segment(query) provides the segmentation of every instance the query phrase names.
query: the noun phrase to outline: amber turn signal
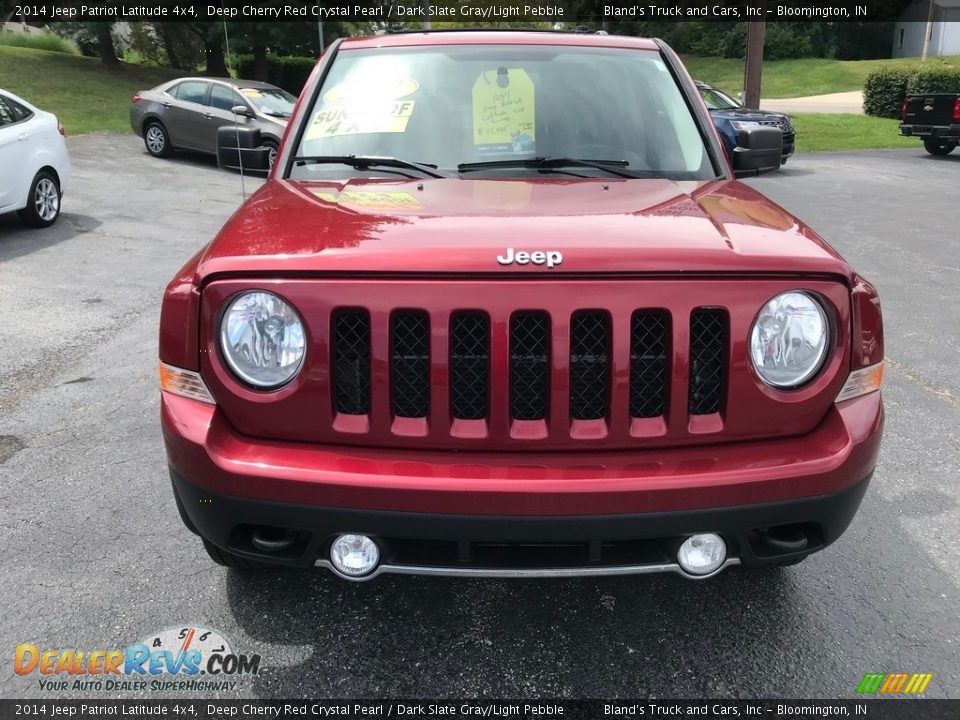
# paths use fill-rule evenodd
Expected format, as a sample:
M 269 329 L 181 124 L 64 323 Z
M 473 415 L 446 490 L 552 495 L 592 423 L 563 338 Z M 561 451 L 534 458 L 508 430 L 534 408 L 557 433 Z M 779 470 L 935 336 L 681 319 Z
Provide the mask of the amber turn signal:
M 160 362 L 159 367 L 160 386 L 161 390 L 209 404 L 217 404 L 207 388 L 199 373 L 183 369 Z
M 853 371 L 849 375 L 847 380 L 838 395 L 835 402 L 841 402 L 847 400 L 879 390 L 882 383 L 884 371 L 884 362 L 882 361 L 873 365 Z

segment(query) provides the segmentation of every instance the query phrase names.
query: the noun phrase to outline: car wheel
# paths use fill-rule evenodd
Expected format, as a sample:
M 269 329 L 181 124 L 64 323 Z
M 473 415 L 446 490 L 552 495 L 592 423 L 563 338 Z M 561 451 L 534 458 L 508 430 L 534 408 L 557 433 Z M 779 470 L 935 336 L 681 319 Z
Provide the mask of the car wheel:
M 203 544 L 210 558 L 216 563 L 222 566 L 232 568 L 245 573 L 252 573 L 263 572 L 270 567 L 266 564 L 244 558 L 224 550 L 215 545 L 205 538 L 202 538 Z
M 172 153 L 172 149 L 167 132 L 162 124 L 158 122 L 151 122 L 145 127 L 144 134 L 144 143 L 148 153 L 156 157 L 169 157 Z
M 276 160 L 278 153 L 278 143 L 268 140 L 263 142 L 264 147 L 268 148 L 268 170 L 271 170 Z
M 787 163 L 788 157 L 789 156 L 783 156 L 781 159 L 781 165 L 785 165 Z
M 18 214 L 22 222 L 30 226 L 39 228 L 51 226 L 59 217 L 62 197 L 58 181 L 55 175 L 50 170 L 41 170 L 34 178 L 31 184 L 26 205 Z
M 957 147 L 956 143 L 947 142 L 945 143 L 937 140 L 925 139 L 924 142 L 924 146 L 927 152 L 935 156 L 945 156 L 949 154 Z

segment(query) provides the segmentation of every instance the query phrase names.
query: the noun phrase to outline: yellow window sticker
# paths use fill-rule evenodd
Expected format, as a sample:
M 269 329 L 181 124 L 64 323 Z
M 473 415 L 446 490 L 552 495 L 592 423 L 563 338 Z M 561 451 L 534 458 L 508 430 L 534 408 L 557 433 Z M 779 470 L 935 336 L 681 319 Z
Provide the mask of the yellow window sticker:
M 244 88 L 240 90 L 243 95 L 250 98 L 254 98 L 261 97 L 262 93 L 258 90 L 253 88 Z
M 402 133 L 406 131 L 409 120 L 415 110 L 415 100 L 407 98 L 419 89 L 419 84 L 412 79 L 386 75 L 378 77 L 365 76 L 340 83 L 323 94 L 323 103 L 316 111 L 306 136 L 306 140 L 370 133 Z
M 368 133 L 402 133 L 406 131 L 407 125 L 415 107 L 415 101 L 394 101 L 384 104 L 368 104 L 361 107 L 350 108 L 323 106 L 316 112 L 306 136 L 307 140 Z
M 347 207 L 380 210 L 417 210 L 421 208 L 419 201 L 411 194 L 407 192 L 386 192 L 350 190 L 335 194 L 328 191 L 314 190 L 314 194 L 322 200 L 333 204 L 337 204 Z
M 476 151 L 482 154 L 497 153 L 524 153 L 533 152 L 535 147 L 535 87 L 525 69 L 500 67 L 480 74 L 472 89 L 473 140 Z

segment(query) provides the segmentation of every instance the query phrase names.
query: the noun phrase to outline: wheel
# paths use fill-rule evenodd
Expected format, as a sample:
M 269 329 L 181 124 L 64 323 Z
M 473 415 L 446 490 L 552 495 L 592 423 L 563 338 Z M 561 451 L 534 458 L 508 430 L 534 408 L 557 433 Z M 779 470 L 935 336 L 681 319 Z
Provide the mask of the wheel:
M 271 170 L 276 160 L 278 152 L 278 145 L 275 141 L 269 140 L 263 141 L 263 146 L 269 149 L 268 160 L 268 171 Z
M 244 558 L 224 550 L 215 545 L 205 538 L 202 538 L 203 544 L 210 558 L 216 563 L 222 566 L 232 568 L 242 572 L 251 573 L 263 572 L 270 567 L 266 564 Z
M 26 207 L 18 212 L 21 221 L 30 226 L 39 228 L 51 226 L 59 217 L 61 205 L 61 193 L 58 181 L 54 173 L 48 170 L 40 170 L 34 178 L 30 186 Z
M 927 152 L 935 156 L 945 156 L 949 154 L 957 147 L 957 143 L 947 142 L 943 142 L 938 140 L 928 139 L 924 139 L 924 146 Z
M 162 158 L 168 157 L 173 153 L 168 134 L 163 125 L 157 121 L 153 121 L 146 125 L 144 132 L 144 143 L 147 150 L 151 155 Z
M 787 162 L 789 156 L 785 156 L 781 158 L 781 165 L 785 165 Z

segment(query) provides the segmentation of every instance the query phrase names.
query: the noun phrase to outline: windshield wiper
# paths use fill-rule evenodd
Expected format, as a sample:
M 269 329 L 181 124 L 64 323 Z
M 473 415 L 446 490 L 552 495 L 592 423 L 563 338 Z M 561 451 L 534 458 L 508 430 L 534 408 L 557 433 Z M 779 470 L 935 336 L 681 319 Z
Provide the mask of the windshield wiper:
M 295 157 L 294 161 L 299 165 L 314 164 L 341 164 L 362 170 L 374 167 L 396 168 L 416 170 L 425 175 L 435 178 L 447 178 L 451 176 L 436 170 L 436 165 L 422 163 L 404 160 L 398 158 L 382 156 L 345 155 L 347 156 L 309 156 Z
M 465 163 L 458 165 L 458 172 L 469 172 L 477 170 L 517 167 L 546 170 L 567 167 L 589 167 L 603 170 L 622 177 L 631 178 L 651 177 L 651 174 L 642 174 L 624 169 L 630 164 L 625 160 L 582 159 L 566 157 L 532 157 L 521 159 L 508 159 Z

